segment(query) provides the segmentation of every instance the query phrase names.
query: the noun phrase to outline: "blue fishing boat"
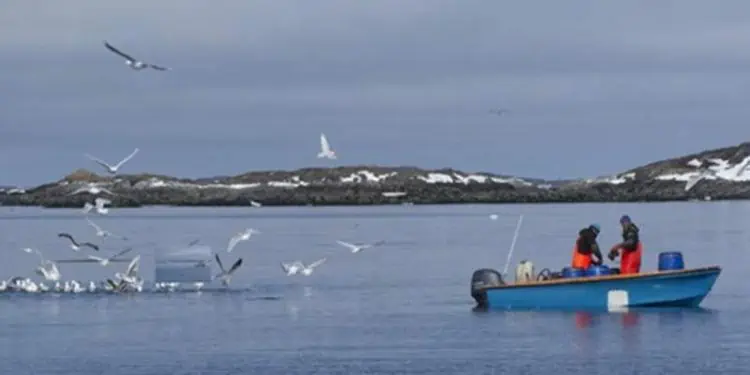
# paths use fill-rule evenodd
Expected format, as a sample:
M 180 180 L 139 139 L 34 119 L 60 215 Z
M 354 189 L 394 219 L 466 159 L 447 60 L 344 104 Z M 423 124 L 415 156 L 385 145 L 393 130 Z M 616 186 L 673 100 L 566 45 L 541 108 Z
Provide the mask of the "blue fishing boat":
M 618 274 L 615 269 L 609 269 L 605 266 L 599 266 L 590 270 L 578 270 L 568 268 L 557 274 L 540 272 L 537 279 L 505 284 L 500 273 L 491 269 L 482 269 L 475 271 L 472 280 L 471 294 L 480 308 L 519 309 L 540 309 L 607 310 L 627 308 L 656 307 L 698 307 L 713 287 L 722 270 L 718 265 L 691 269 L 685 269 L 681 254 L 677 252 L 659 253 L 659 270 L 635 274 Z

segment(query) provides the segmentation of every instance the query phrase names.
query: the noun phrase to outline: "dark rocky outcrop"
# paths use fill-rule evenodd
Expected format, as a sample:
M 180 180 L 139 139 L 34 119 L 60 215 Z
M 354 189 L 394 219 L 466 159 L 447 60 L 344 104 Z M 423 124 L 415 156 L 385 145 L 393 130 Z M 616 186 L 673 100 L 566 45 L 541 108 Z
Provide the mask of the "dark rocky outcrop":
M 613 202 L 666 201 L 710 198 L 716 200 L 750 198 L 750 182 L 734 177 L 750 154 L 750 142 L 736 146 L 713 150 L 653 163 L 612 176 L 593 179 L 551 181 L 496 175 L 489 173 L 467 173 L 451 169 L 427 170 L 414 167 L 352 166 L 332 168 L 308 168 L 291 171 L 256 171 L 238 175 L 196 179 L 184 179 L 152 174 L 104 176 L 85 170 L 78 170 L 55 182 L 24 190 L 8 187 L 0 189 L 0 202 L 4 205 L 28 205 L 50 207 L 82 207 L 85 202 L 93 202 L 95 196 L 89 193 L 70 194 L 80 188 L 93 185 L 105 188 L 118 195 L 100 192 L 99 196 L 111 200 L 111 206 L 134 207 L 145 205 L 210 206 L 248 206 L 252 200 L 267 205 L 343 205 L 477 203 Z M 684 174 L 698 172 L 697 161 L 718 171 L 717 178 L 702 181 L 689 191 L 685 191 Z M 670 176 L 684 175 L 680 181 L 670 180 Z

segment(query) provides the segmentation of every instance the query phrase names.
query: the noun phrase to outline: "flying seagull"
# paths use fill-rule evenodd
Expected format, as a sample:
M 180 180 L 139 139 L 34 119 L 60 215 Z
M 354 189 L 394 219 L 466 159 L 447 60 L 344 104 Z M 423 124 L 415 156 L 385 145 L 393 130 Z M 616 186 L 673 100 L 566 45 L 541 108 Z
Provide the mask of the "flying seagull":
M 89 225 L 93 227 L 96 231 L 96 235 L 99 237 L 104 237 L 102 238 L 111 237 L 115 237 L 119 238 L 123 240 L 127 240 L 127 237 L 115 235 L 111 232 L 103 229 L 87 217 L 86 218 L 86 219 Z
M 103 198 L 96 198 L 95 201 L 95 207 L 97 212 L 101 215 L 105 215 L 109 212 L 109 208 L 105 208 L 105 205 L 112 204 L 111 200 Z
M 326 134 L 321 133 L 320 137 L 321 151 L 317 156 L 318 158 L 337 159 L 336 153 L 332 150 L 328 141 L 325 135 Z
M 87 154 L 85 154 L 86 157 L 95 162 L 103 167 L 111 174 L 115 174 L 119 171 L 117 170 L 139 152 L 139 148 L 135 148 L 133 152 L 114 165 L 111 165 L 104 161 L 94 156 Z
M 63 238 L 68 238 L 71 242 L 71 248 L 75 251 L 79 251 L 81 246 L 86 246 L 91 248 L 97 251 L 99 251 L 99 247 L 96 245 L 89 242 L 79 243 L 69 234 L 67 233 L 60 233 L 59 232 L 58 237 Z
M 129 247 L 115 254 L 110 257 L 106 258 L 99 257 L 91 255 L 87 255 L 89 259 L 97 262 L 102 266 L 107 266 L 110 262 L 115 261 L 116 261 L 118 257 L 123 255 L 133 250 L 133 248 Z
M 75 195 L 83 193 L 87 193 L 93 195 L 97 195 L 103 192 L 112 195 L 118 195 L 105 188 L 99 186 L 93 183 L 88 183 L 87 185 L 79 188 L 70 193 L 69 195 Z M 84 206 L 85 209 L 88 206 Z
M 302 273 L 303 275 L 307 276 L 311 275 L 314 269 L 325 262 L 327 258 L 323 258 L 308 265 L 306 267 L 302 262 L 296 261 L 290 264 L 281 263 L 282 268 L 288 276 L 294 275 L 298 273 Z
M 170 70 L 170 68 L 160 66 L 140 61 L 134 58 L 129 55 L 124 53 L 111 45 L 106 41 L 104 41 L 105 47 L 111 51 L 117 54 L 126 59 L 126 64 L 131 68 L 137 71 L 142 70 L 147 68 L 151 68 L 156 70 L 163 71 Z
M 233 273 L 242 265 L 243 259 L 239 258 L 231 267 L 228 271 L 225 269 L 220 259 L 218 254 L 215 254 L 215 259 L 219 267 L 221 272 L 213 277 L 212 276 L 212 280 L 219 278 L 222 280 L 222 284 L 226 287 L 229 287 L 229 282 Z
M 240 242 L 249 240 L 253 234 L 260 234 L 260 232 L 251 228 L 249 228 L 239 233 L 231 238 L 228 244 L 227 252 L 231 252 L 236 245 Z
M 350 249 L 352 253 L 357 253 L 365 249 L 371 248 L 374 247 L 379 246 L 385 243 L 385 241 L 379 241 L 372 244 L 361 244 L 359 245 L 346 242 L 340 240 L 336 242 L 341 245 Z

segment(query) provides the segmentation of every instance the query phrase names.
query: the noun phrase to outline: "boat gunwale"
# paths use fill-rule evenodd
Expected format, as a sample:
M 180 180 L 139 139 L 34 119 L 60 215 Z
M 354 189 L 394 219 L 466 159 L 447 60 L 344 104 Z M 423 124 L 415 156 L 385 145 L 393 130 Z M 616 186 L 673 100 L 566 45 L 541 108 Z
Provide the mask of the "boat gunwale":
M 576 278 L 555 279 L 547 280 L 539 280 L 523 283 L 517 283 L 494 286 L 489 286 L 478 289 L 484 291 L 488 290 L 535 287 L 552 286 L 593 283 L 609 281 L 630 280 L 653 278 L 657 278 L 667 276 L 687 276 L 692 274 L 713 273 L 715 272 L 720 273 L 722 269 L 718 265 L 679 270 L 656 271 L 634 274 L 621 274 L 592 276 Z

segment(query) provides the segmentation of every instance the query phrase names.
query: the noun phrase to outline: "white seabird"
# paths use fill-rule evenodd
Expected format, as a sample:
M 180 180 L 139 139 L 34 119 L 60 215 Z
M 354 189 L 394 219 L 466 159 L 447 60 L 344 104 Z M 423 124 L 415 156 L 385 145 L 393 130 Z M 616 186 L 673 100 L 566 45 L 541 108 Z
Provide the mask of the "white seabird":
M 357 253 L 365 249 L 372 248 L 378 246 L 379 246 L 385 243 L 385 241 L 379 241 L 372 244 L 359 244 L 359 245 L 346 242 L 338 240 L 337 243 L 341 245 L 350 249 L 352 253 Z
M 260 234 L 259 231 L 252 228 L 249 228 L 245 230 L 230 238 L 227 248 L 227 252 L 231 252 L 236 245 L 240 242 L 249 240 L 253 234 Z
M 103 167 L 111 174 L 116 174 L 119 169 L 123 165 L 138 153 L 140 149 L 135 148 L 133 152 L 114 165 L 111 165 L 104 161 L 98 158 L 88 154 L 85 154 L 86 157 L 95 162 Z
M 294 261 L 296 262 L 288 263 L 281 263 L 281 266 L 287 276 L 291 276 L 296 274 L 302 269 L 305 267 L 304 264 L 299 261 Z
M 28 248 L 24 248 L 23 251 L 29 253 L 35 253 L 39 256 L 40 260 L 40 265 L 35 269 L 35 273 L 43 277 L 48 281 L 58 281 L 61 276 L 59 270 L 54 262 L 45 259 L 40 251 L 34 249 Z
M 87 217 L 86 218 L 86 219 L 89 225 L 93 227 L 96 231 L 96 235 L 99 237 L 104 237 L 102 238 L 110 237 L 114 237 L 119 238 L 125 240 L 127 240 L 127 238 L 123 236 L 119 236 L 115 235 L 111 232 L 103 229 Z
M 212 277 L 212 281 L 220 277 L 222 283 L 225 287 L 229 287 L 229 282 L 233 273 L 241 266 L 243 262 L 243 258 L 240 258 L 233 264 L 229 270 L 225 269 L 220 259 L 218 254 L 215 254 L 215 259 L 219 268 L 221 272 L 218 274 Z
M 321 151 L 317 156 L 318 158 L 337 159 L 337 156 L 334 150 L 332 150 L 328 141 L 325 135 L 326 134 L 321 133 L 320 137 L 320 141 Z
M 123 255 L 133 250 L 133 248 L 129 247 L 107 258 L 97 257 L 98 256 L 88 255 L 87 257 L 88 259 L 96 261 L 102 266 L 107 266 L 110 262 L 115 261 L 116 261 L 118 257 Z
M 87 193 L 93 195 L 97 195 L 101 193 L 106 193 L 115 196 L 119 194 L 114 193 L 108 189 L 97 185 L 94 183 L 87 183 L 87 185 L 79 188 L 70 193 L 69 195 L 75 195 L 83 193 Z
M 111 200 L 103 198 L 96 198 L 95 201 L 95 206 L 97 213 L 101 215 L 105 215 L 108 214 L 109 210 L 108 208 L 105 208 L 105 205 L 111 204 Z
M 119 272 L 115 273 L 115 277 L 119 280 L 119 284 L 108 278 L 107 282 L 113 291 L 125 291 L 129 289 L 141 292 L 143 284 L 143 280 L 137 276 L 138 270 L 139 268 L 140 254 L 131 260 L 124 274 Z
M 126 64 L 131 68 L 137 71 L 148 68 L 150 68 L 161 71 L 171 70 L 169 68 L 140 61 L 127 54 L 124 53 L 111 45 L 106 41 L 104 41 L 105 47 L 111 51 L 126 59 Z
M 282 263 L 282 268 L 286 272 L 288 276 L 294 275 L 300 273 L 306 276 L 311 275 L 315 268 L 319 266 L 325 262 L 327 258 L 323 258 L 306 266 L 300 261 L 296 261 L 290 264 Z

